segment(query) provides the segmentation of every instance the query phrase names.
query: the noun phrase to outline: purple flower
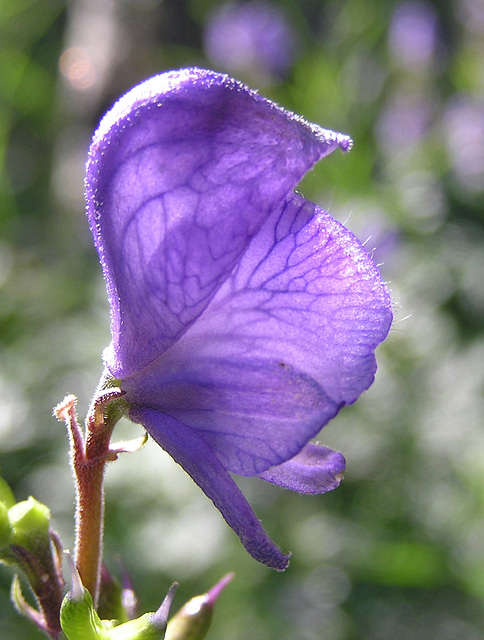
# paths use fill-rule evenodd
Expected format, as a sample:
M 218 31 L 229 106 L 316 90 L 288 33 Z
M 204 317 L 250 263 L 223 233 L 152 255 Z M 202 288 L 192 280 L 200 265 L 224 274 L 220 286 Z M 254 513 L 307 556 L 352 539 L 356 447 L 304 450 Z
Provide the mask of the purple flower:
M 143 425 L 157 443 L 177 461 L 212 500 L 255 559 L 282 570 L 289 560 L 272 542 L 230 475 L 258 476 L 300 493 L 322 493 L 338 486 L 344 470 L 344 456 L 309 442 L 342 407 L 353 402 L 372 382 L 376 368 L 374 350 L 388 332 L 392 317 L 389 295 L 371 259 L 351 232 L 292 190 L 314 163 L 337 148 L 350 149 L 350 138 L 305 122 L 225 75 L 198 69 L 187 69 L 161 74 L 134 88 L 107 113 L 94 136 L 88 159 L 86 184 L 89 220 L 106 279 L 111 308 L 112 343 L 104 353 L 106 370 L 126 394 L 130 419 Z

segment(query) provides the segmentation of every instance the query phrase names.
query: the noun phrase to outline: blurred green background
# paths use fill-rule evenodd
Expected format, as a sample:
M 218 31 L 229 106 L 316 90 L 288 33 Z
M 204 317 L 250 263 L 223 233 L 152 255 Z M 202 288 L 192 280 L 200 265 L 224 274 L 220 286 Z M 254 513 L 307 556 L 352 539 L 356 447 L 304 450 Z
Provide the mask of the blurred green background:
M 484 638 L 484 87 L 484 0 L 403 1 L 353 0 L 283 0 L 245 5 L 205 0 L 0 0 L 0 468 L 21 500 L 31 494 L 51 507 L 54 523 L 67 548 L 73 545 L 73 493 L 64 427 L 52 417 L 52 407 L 69 392 L 79 396 L 79 412 L 83 417 L 101 371 L 101 352 L 109 341 L 108 309 L 102 277 L 83 211 L 83 166 L 92 131 L 114 100 L 139 81 L 166 69 L 195 65 L 225 71 L 316 123 L 351 134 L 356 142 L 351 155 L 333 154 L 305 178 L 300 190 L 351 228 L 373 254 L 393 292 L 395 322 L 388 340 L 378 351 L 379 369 L 374 387 L 323 430 L 320 440 L 347 455 L 346 481 L 333 494 L 304 498 L 252 478 L 240 484 L 272 537 L 294 556 L 286 574 L 278 574 L 252 561 L 209 501 L 154 443 L 112 465 L 107 472 L 106 562 L 114 573 L 120 555 L 140 595 L 143 611 L 156 608 L 173 579 L 181 583 L 175 606 L 204 591 L 230 569 L 237 577 L 221 597 L 209 640 L 476 640 Z M 0 637 L 4 640 L 42 638 L 9 604 L 10 571 L 0 567 Z M 138 434 L 137 427 L 124 423 L 120 435 Z

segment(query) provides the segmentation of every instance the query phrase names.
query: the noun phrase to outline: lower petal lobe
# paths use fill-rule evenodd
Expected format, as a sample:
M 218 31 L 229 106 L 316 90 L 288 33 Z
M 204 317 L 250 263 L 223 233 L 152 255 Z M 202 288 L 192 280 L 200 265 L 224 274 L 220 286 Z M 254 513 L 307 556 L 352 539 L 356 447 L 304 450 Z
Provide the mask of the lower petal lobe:
M 304 494 L 321 494 L 333 490 L 339 486 L 343 477 L 345 469 L 345 460 L 342 454 L 320 445 L 308 444 L 295 456 L 283 464 L 272 467 L 259 475 L 263 479 L 284 488 Z
M 130 413 L 130 418 L 135 422 L 142 424 L 155 441 L 189 474 L 219 510 L 230 527 L 234 530 L 249 553 L 257 560 L 277 570 L 284 570 L 289 562 L 289 555 L 283 554 L 267 535 L 260 522 L 240 490 L 214 454 L 201 438 L 184 424 L 156 410 L 134 407 Z

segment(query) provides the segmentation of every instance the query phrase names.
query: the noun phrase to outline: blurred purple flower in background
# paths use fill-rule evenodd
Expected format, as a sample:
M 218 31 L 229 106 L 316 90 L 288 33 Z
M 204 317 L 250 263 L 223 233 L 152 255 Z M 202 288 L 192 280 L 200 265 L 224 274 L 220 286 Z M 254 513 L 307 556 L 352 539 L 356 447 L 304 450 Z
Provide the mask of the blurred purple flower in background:
M 89 219 L 105 276 L 110 301 L 112 341 L 104 356 L 108 376 L 115 379 L 125 393 L 130 418 L 144 427 L 209 496 L 255 559 L 282 570 L 289 561 L 269 538 L 230 474 L 256 476 L 301 493 L 324 493 L 338 486 L 345 468 L 343 455 L 309 442 L 344 405 L 352 403 L 372 383 L 376 367 L 374 350 L 387 334 L 392 320 L 390 297 L 371 259 L 354 235 L 324 212 L 292 191 L 313 164 L 339 147 L 345 152 L 351 145 L 350 137 L 314 126 L 263 98 L 228 76 L 194 68 L 161 74 L 134 88 L 105 115 L 94 137 L 89 153 L 86 183 Z
M 399 5 L 393 14 L 390 27 L 389 42 L 390 50 L 395 60 L 409 71 L 417 71 L 429 67 L 432 62 L 437 47 L 438 25 L 438 19 L 436 10 L 432 5 L 426 2 L 410 1 Z
M 476 193 L 484 192 L 484 102 L 469 95 L 462 94 L 454 97 L 447 106 L 443 118 L 443 135 L 447 145 L 449 159 L 452 167 L 452 171 L 458 182 L 463 189 Z
M 296 47 L 296 36 L 287 19 L 280 9 L 266 2 L 256 0 L 248 3 L 229 2 L 214 10 L 206 23 L 204 37 L 204 46 L 206 54 L 214 64 L 233 73 L 246 74 L 265 82 L 283 77 L 294 62 Z
M 395 64 L 394 90 L 389 94 L 376 122 L 376 135 L 382 152 L 387 156 L 400 158 L 403 152 L 411 152 L 416 149 L 423 139 L 431 130 L 437 116 L 439 106 L 427 78 L 438 70 L 436 64 L 441 62 L 442 47 L 439 39 L 440 29 L 438 15 L 434 7 L 427 2 L 410 0 L 397 6 L 391 18 L 388 35 L 388 51 Z
M 404 91 L 396 91 L 389 102 L 384 106 L 376 123 L 376 134 L 380 148 L 385 155 L 401 155 L 403 151 L 416 146 L 429 131 L 434 117 L 435 107 L 430 96 L 424 96 L 420 93 L 412 93 Z
M 479 37 L 484 33 L 484 0 L 460 0 L 455 7 L 457 17 L 459 18 L 466 27 L 470 33 L 475 34 Z

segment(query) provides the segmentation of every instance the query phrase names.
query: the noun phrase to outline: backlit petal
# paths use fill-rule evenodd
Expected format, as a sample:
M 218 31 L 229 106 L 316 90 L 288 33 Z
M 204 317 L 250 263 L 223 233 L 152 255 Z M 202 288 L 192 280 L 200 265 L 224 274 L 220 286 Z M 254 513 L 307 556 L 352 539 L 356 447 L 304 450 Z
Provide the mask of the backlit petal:
M 246 475 L 259 474 L 292 458 L 345 405 L 353 402 L 372 383 L 376 367 L 374 351 L 388 333 L 392 317 L 389 295 L 372 260 L 353 234 L 320 209 L 294 194 L 273 214 L 253 240 L 239 264 L 205 312 L 176 345 L 142 372 L 123 381 L 122 386 L 131 402 L 159 409 L 175 417 L 200 435 L 230 472 Z
M 348 137 L 312 125 L 277 106 L 225 75 L 198 69 L 186 69 L 157 76 L 136 87 L 119 101 L 103 119 L 93 139 L 87 165 L 86 190 L 90 223 L 105 275 L 111 306 L 112 345 L 105 355 L 106 363 L 113 377 L 123 378 L 143 368 L 176 342 L 205 309 L 242 256 L 250 241 L 270 214 L 315 162 L 338 147 L 346 149 L 352 144 Z

